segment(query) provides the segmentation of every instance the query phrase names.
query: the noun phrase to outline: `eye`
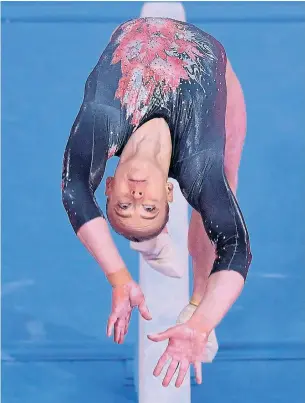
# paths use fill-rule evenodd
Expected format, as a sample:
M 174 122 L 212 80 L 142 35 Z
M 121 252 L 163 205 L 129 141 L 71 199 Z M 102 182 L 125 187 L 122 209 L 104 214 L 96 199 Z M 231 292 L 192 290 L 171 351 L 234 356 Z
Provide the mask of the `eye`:
M 130 205 L 130 203 L 118 203 L 118 207 L 123 210 L 129 209 L 128 208 Z
M 156 208 L 155 206 L 143 205 L 144 210 L 147 212 L 153 212 L 157 209 Z

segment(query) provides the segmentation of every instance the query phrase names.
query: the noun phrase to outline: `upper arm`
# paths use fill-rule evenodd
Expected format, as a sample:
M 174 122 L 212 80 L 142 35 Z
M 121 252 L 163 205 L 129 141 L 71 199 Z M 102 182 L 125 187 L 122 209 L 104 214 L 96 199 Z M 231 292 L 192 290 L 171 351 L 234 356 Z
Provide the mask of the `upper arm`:
M 248 232 L 240 208 L 229 184 L 225 171 L 226 122 L 226 99 L 227 89 L 224 82 L 218 92 L 218 103 L 215 108 L 210 108 L 213 112 L 209 115 L 209 119 L 204 118 L 204 111 L 196 110 L 197 115 L 195 120 L 197 124 L 192 126 L 192 131 L 189 135 L 190 143 L 194 138 L 198 143 L 192 143 L 192 151 L 186 159 L 180 163 L 179 170 L 180 174 L 179 181 L 183 193 L 192 207 L 201 214 L 204 226 L 209 237 L 216 246 L 216 252 L 218 257 L 215 261 L 213 271 L 226 269 L 239 271 L 245 278 L 251 259 Z
M 105 127 L 102 124 L 102 116 L 101 112 L 96 104 L 92 102 L 84 102 L 73 125 L 64 154 L 64 159 L 62 175 L 62 197 L 64 206 L 68 214 L 71 224 L 76 232 L 85 223 L 91 219 L 103 215 L 98 206 L 94 197 L 94 193 L 103 176 L 107 159 L 107 134 L 103 132 Z M 98 165 L 94 162 L 98 160 Z
M 205 81 L 210 90 L 205 92 L 203 99 L 193 96 L 193 101 L 192 115 L 188 118 L 187 133 L 187 138 L 185 142 L 187 152 L 180 152 L 178 156 L 183 156 L 177 164 L 176 170 L 179 176 L 178 181 L 184 195 L 192 207 L 200 213 L 202 218 L 205 229 L 211 241 L 215 244 L 217 257 L 214 264 L 212 272 L 223 270 L 234 270 L 240 273 L 245 279 L 251 259 L 251 255 L 248 232 L 240 208 L 229 184 L 225 171 L 225 152 L 227 135 L 226 130 L 228 101 L 232 106 L 232 93 L 230 77 L 234 75 L 230 63 L 225 64 L 225 57 L 219 57 L 215 65 L 214 75 L 210 77 L 210 82 Z M 227 79 L 222 79 L 225 74 Z
M 196 165 L 189 161 L 189 172 L 196 170 L 196 174 L 188 185 L 182 185 L 186 198 L 193 208 L 200 213 L 206 231 L 212 243 L 215 244 L 217 257 L 214 264 L 212 272 L 223 270 L 234 270 L 239 272 L 245 278 L 251 261 L 251 257 L 248 233 L 241 210 L 227 180 L 224 170 L 222 157 L 210 151 L 201 153 L 201 161 L 197 160 Z

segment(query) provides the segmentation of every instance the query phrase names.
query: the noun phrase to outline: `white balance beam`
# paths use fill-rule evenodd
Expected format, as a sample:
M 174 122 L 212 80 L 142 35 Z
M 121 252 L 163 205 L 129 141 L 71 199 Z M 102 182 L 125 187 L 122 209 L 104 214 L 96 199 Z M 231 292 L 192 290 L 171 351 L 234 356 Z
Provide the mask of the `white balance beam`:
M 147 305 L 153 318 L 150 322 L 139 317 L 138 373 L 138 403 L 190 403 L 190 376 L 189 371 L 180 389 L 174 386 L 177 374 L 167 388 L 162 386 L 162 381 L 167 369 L 156 379 L 153 375 L 153 371 L 159 359 L 165 350 L 167 345 L 167 341 L 155 343 L 147 339 L 147 335 L 157 333 L 175 325 L 178 315 L 183 308 L 189 302 L 189 281 L 188 258 L 187 242 L 188 222 L 188 209 L 187 204 L 180 190 L 177 182 L 173 181 L 175 187 L 174 194 L 175 201 L 171 204 L 170 209 L 169 233 L 173 239 L 180 261 L 185 267 L 185 272 L 182 278 L 173 278 L 167 277 L 151 269 L 144 260 L 140 256 L 140 286 L 145 296 Z
M 177 376 L 176 374 L 170 385 L 166 388 L 161 385 L 166 371 L 162 372 L 161 376 L 156 379 L 153 375 L 153 371 L 159 359 L 167 346 L 167 341 L 155 343 L 147 339 L 147 335 L 163 331 L 175 325 L 178 315 L 189 300 L 189 276 L 187 243 L 188 223 L 188 205 L 180 190 L 177 181 L 172 181 L 174 185 L 174 201 L 170 206 L 170 218 L 168 228 L 181 262 L 185 267 L 185 272 L 182 278 L 169 278 L 151 269 L 140 256 L 140 285 L 145 296 L 148 307 L 153 317 L 152 321 L 146 321 L 139 317 L 139 342 L 137 354 L 138 367 L 136 369 L 137 379 L 135 379 L 139 403 L 190 403 L 191 399 L 190 376 L 189 370 L 181 387 L 177 389 L 174 385 Z M 150 2 L 144 4 L 141 13 L 141 17 L 168 17 L 185 22 L 185 12 L 181 3 L 171 2 Z

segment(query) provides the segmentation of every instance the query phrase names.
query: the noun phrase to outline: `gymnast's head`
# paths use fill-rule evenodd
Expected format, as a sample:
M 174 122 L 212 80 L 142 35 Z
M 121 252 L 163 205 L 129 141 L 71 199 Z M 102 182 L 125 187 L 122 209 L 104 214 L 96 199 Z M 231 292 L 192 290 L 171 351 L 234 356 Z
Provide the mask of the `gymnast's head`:
M 173 199 L 173 185 L 168 180 L 167 175 L 154 157 L 149 155 L 142 156 L 140 152 L 139 155 L 131 155 L 121 159 L 113 176 L 106 179 L 106 187 L 107 205 L 106 210 L 108 219 L 110 224 L 115 231 L 131 241 L 139 242 L 154 238 L 162 232 L 168 222 L 169 216 L 169 204 Z

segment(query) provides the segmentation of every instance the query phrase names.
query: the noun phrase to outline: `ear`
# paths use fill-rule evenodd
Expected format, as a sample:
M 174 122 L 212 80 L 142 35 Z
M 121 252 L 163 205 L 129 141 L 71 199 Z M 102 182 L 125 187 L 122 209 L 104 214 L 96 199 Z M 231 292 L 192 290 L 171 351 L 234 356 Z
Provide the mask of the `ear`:
M 109 177 L 107 178 L 106 179 L 106 185 L 105 194 L 108 198 L 110 196 L 112 189 L 112 185 L 113 177 Z
M 171 182 L 167 182 L 166 187 L 167 185 L 167 198 L 169 203 L 173 202 L 173 191 L 174 187 L 172 183 Z

